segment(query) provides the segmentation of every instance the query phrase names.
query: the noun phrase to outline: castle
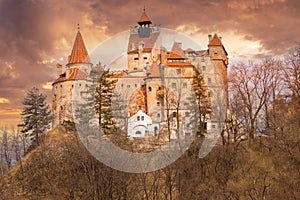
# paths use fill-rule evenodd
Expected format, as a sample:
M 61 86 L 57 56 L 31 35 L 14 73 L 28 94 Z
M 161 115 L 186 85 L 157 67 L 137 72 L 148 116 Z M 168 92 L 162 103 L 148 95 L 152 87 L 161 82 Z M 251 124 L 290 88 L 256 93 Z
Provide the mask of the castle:
M 173 130 L 179 127 L 178 121 L 183 126 L 182 119 L 190 117 L 189 109 L 190 105 L 188 91 L 192 82 L 193 76 L 196 71 L 200 72 L 203 76 L 208 89 L 207 94 L 213 103 L 216 91 L 213 89 L 219 87 L 220 78 L 222 83 L 221 86 L 226 92 L 225 103 L 228 104 L 228 86 L 227 75 L 228 55 L 222 43 L 222 39 L 216 35 L 208 35 L 208 49 L 199 51 L 188 48 L 183 51 L 181 42 L 175 41 L 170 51 L 162 47 L 161 38 L 161 28 L 158 26 L 152 26 L 152 22 L 144 10 L 138 22 L 138 27 L 131 28 L 128 42 L 127 53 L 127 65 L 128 69 L 116 72 L 111 72 L 111 79 L 117 80 L 116 90 L 123 96 L 128 103 L 128 110 L 126 110 L 128 117 L 127 128 L 129 136 L 138 137 L 147 135 L 155 135 L 160 128 L 171 118 Z M 86 87 L 86 79 L 93 68 L 81 34 L 79 28 L 78 30 L 73 47 L 63 73 L 61 64 L 57 65 L 57 78 L 53 84 L 53 127 L 63 123 L 63 121 L 72 121 L 72 95 L 80 95 L 80 90 Z M 166 109 L 167 105 L 167 97 L 166 88 L 178 100 L 180 97 L 180 108 L 173 105 Z M 212 129 L 216 127 L 217 123 L 213 116 L 209 116 L 206 120 L 207 129 Z M 75 90 L 75 85 L 80 89 Z M 175 119 L 178 123 L 173 123 Z

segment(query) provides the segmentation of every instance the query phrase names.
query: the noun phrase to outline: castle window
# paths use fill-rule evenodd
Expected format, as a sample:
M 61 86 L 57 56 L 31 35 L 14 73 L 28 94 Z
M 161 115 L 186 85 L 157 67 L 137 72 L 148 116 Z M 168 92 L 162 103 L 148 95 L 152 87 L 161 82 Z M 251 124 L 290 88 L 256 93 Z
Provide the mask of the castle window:
M 160 102 L 157 102 L 157 106 L 161 105 L 160 104 Z
M 202 54 L 201 58 L 201 62 L 204 62 L 204 56 Z
M 202 66 L 202 70 L 205 71 L 206 71 L 206 66 Z
M 60 86 L 62 89 L 62 84 Z
M 213 53 L 216 55 L 219 53 L 215 52 Z
M 60 110 L 63 110 L 63 106 L 60 106 Z
M 139 60 L 139 58 L 137 57 L 135 58 L 133 59 L 135 60 Z
M 141 134 L 141 132 L 140 131 L 136 131 L 136 134 Z
M 74 88 L 74 85 L 72 83 L 72 88 Z
M 148 91 L 151 92 L 152 90 L 152 88 L 150 87 L 148 87 Z
M 140 121 L 140 116 L 137 116 L 137 121 Z
M 211 83 L 211 78 L 208 78 L 208 83 Z
M 78 85 L 81 87 L 81 84 Z
M 160 117 L 160 113 L 157 113 L 157 117 L 159 118 Z
M 135 84 L 135 87 L 137 87 L 137 84 Z
M 125 84 L 121 84 L 121 87 L 125 86 L 123 85 Z
M 161 87 L 158 87 L 158 90 L 161 90 Z
M 210 90 L 208 93 L 208 97 L 211 97 L 212 96 L 212 92 Z
M 137 70 L 137 67 L 132 68 L 135 70 Z
M 141 121 L 144 121 L 144 116 L 141 116 Z
M 147 60 L 147 57 L 144 57 L 144 60 Z

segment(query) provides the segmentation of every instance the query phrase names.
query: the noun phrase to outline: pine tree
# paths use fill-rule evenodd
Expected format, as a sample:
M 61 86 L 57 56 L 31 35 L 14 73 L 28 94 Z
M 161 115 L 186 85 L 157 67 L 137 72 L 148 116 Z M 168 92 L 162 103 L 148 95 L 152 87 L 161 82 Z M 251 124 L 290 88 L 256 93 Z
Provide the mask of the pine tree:
M 192 85 L 194 92 L 195 96 L 195 100 L 196 98 L 198 102 L 199 118 L 200 117 L 198 130 L 198 134 L 203 135 L 206 131 L 206 121 L 207 115 L 211 113 L 211 108 L 210 101 L 208 96 L 207 87 L 205 83 L 204 79 L 201 73 L 196 70 L 195 71 L 192 81 Z
M 103 73 L 99 81 L 99 84 L 96 89 L 95 98 L 95 107 L 96 113 L 98 117 L 100 126 L 106 133 L 110 130 L 115 128 L 115 123 L 113 119 L 113 115 L 111 107 L 111 105 L 113 93 L 117 80 L 111 80 L 109 71 L 103 71 Z
M 38 143 L 39 141 L 39 135 L 43 133 L 48 129 L 50 128 L 51 118 L 51 112 L 46 102 L 46 96 L 41 93 L 38 89 L 34 87 L 33 89 L 32 89 L 27 93 L 25 98 L 23 102 L 24 107 L 22 112 L 21 115 L 22 115 L 23 123 L 18 126 L 22 127 L 22 128 L 21 132 L 24 133 Z

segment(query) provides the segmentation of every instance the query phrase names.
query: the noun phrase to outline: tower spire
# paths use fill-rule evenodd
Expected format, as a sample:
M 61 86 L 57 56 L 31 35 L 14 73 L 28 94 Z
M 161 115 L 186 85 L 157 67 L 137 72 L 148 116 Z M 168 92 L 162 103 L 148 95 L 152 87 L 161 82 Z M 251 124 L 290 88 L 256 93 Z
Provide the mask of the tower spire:
M 85 46 L 85 45 L 84 41 L 80 32 L 80 27 L 78 23 L 77 26 L 78 31 L 76 36 L 75 39 L 71 53 L 70 57 L 69 55 L 68 66 L 69 64 L 80 63 L 89 63 L 90 61 L 87 50 Z
M 141 26 L 145 25 L 150 26 L 151 23 L 152 25 L 152 23 L 148 16 L 147 15 L 145 10 L 146 10 L 144 5 L 142 16 L 141 14 L 141 16 L 139 21 L 138 22 L 139 25 Z

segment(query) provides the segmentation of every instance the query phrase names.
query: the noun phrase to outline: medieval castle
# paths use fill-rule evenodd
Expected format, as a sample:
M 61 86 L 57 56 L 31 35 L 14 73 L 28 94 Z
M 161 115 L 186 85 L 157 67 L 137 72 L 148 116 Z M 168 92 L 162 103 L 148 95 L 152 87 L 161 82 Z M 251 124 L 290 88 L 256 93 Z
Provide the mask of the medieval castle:
M 144 10 L 138 22 L 138 27 L 131 28 L 128 41 L 127 54 L 127 65 L 128 69 L 116 72 L 111 71 L 111 79 L 117 80 L 116 88 L 128 103 L 128 110 L 126 110 L 128 117 L 126 128 L 129 136 L 136 137 L 143 137 L 149 135 L 156 135 L 158 131 L 165 125 L 167 120 L 172 116 L 172 127 L 174 129 L 178 128 L 179 124 L 173 121 L 180 121 L 181 126 L 186 126 L 182 122 L 190 116 L 189 109 L 190 105 L 189 96 L 189 90 L 195 71 L 201 72 L 207 88 L 207 94 L 213 103 L 216 91 L 215 88 L 221 87 L 226 91 L 226 95 L 223 100 L 227 105 L 228 101 L 227 88 L 227 75 L 228 55 L 222 43 L 222 39 L 216 35 L 208 35 L 208 50 L 182 49 L 182 44 L 178 41 L 174 42 L 172 49 L 168 50 L 162 46 L 160 37 L 162 29 L 158 26 L 152 26 L 152 22 Z M 72 107 L 72 95 L 80 95 L 80 88 L 86 87 L 86 80 L 93 68 L 80 31 L 78 30 L 72 50 L 64 69 L 61 64 L 57 64 L 57 78 L 53 83 L 53 127 L 63 123 L 65 121 L 72 120 L 72 112 L 75 110 Z M 177 105 L 168 106 L 168 99 L 166 88 L 170 88 L 169 92 L 176 96 L 175 99 L 180 100 L 180 109 Z M 206 118 L 206 125 L 207 129 L 213 129 L 218 125 L 213 115 Z M 219 83 L 221 79 L 222 84 Z

